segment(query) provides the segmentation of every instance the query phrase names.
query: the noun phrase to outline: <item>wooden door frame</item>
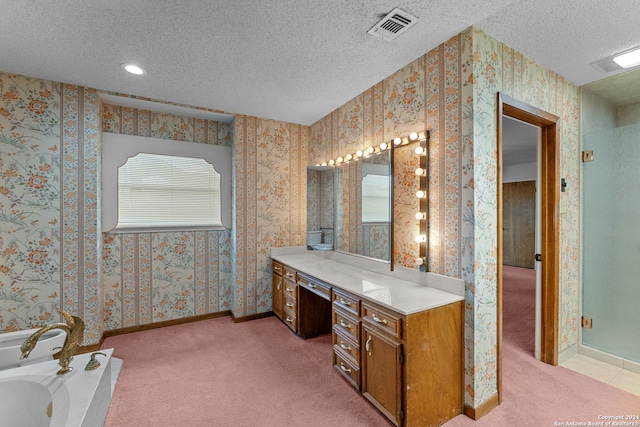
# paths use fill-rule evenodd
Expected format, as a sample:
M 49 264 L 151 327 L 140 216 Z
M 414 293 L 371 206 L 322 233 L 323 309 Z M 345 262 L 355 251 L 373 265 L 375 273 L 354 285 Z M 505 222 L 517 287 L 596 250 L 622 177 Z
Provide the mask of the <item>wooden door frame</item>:
M 497 378 L 498 402 L 502 402 L 502 355 L 503 309 L 502 302 L 503 282 L 502 259 L 503 255 L 502 230 L 503 222 L 502 201 L 502 117 L 507 116 L 541 128 L 541 157 L 539 190 L 541 191 L 541 247 L 542 261 L 540 266 L 542 278 L 541 323 L 541 361 L 554 366 L 558 364 L 559 252 L 559 207 L 561 182 L 559 161 L 560 147 L 559 128 L 557 124 L 559 117 L 529 105 L 506 95 L 497 93 L 497 122 L 498 138 L 497 142 L 498 168 L 498 210 L 497 229 L 498 233 L 497 270 L 497 320 L 498 337 L 497 344 Z

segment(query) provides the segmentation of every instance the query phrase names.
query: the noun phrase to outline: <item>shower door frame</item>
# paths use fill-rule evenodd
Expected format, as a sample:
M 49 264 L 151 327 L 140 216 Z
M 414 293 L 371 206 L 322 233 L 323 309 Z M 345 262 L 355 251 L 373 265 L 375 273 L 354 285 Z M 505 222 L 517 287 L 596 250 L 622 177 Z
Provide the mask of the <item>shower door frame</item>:
M 497 142 L 498 168 L 498 219 L 497 223 L 498 241 L 497 261 L 498 281 L 497 286 L 498 302 L 497 306 L 498 316 L 498 353 L 497 376 L 498 402 L 502 402 L 502 284 L 503 239 L 502 198 L 502 119 L 504 115 L 541 128 L 541 154 L 540 177 L 541 205 L 541 265 L 542 287 L 541 316 L 541 361 L 554 366 L 558 364 L 558 323 L 559 291 L 559 207 L 561 182 L 559 161 L 560 147 L 559 128 L 557 124 L 559 117 L 499 92 L 497 96 L 497 118 L 498 138 Z

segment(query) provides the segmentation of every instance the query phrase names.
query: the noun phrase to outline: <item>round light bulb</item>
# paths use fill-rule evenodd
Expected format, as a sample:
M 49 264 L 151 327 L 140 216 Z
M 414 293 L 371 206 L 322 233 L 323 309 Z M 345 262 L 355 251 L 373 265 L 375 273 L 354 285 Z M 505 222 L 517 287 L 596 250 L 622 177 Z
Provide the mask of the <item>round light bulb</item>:
M 330 160 L 329 161 L 329 165 L 334 165 L 335 163 L 336 162 L 332 159 Z
M 422 212 L 417 212 L 415 215 L 415 217 L 417 220 L 421 220 L 426 219 L 426 213 Z
M 415 265 L 418 266 L 420 266 L 424 264 L 424 259 L 422 258 L 417 258 L 415 261 Z
M 317 167 L 321 165 L 318 163 L 314 165 Z
M 387 143 L 384 142 L 380 144 L 380 150 L 382 151 L 387 149 Z
M 424 235 L 420 235 L 416 236 L 415 240 L 417 243 L 421 243 L 426 242 L 426 236 Z
M 363 153 L 363 151 L 362 150 L 358 150 L 356 153 L 356 157 L 362 157 Z
M 416 192 L 416 197 L 420 198 L 424 198 L 426 196 L 426 192 L 422 190 L 420 190 Z
M 418 134 L 415 132 L 411 132 L 409 136 L 409 139 L 412 141 L 414 141 L 418 139 Z
M 421 146 L 420 146 L 415 149 L 415 153 L 418 155 L 422 155 L 425 151 L 423 147 Z
M 342 157 L 338 157 L 336 161 L 337 164 L 341 164 L 342 163 L 344 159 Z
M 370 146 L 371 147 L 368 147 L 366 151 L 370 154 L 374 152 L 375 151 L 374 147 Z
M 415 170 L 415 174 L 419 176 L 422 176 L 425 172 L 426 171 L 422 168 L 418 168 Z
M 353 157 L 352 154 L 347 154 L 345 158 L 346 161 L 348 161 L 352 160 Z
M 395 137 L 393 141 L 395 145 L 400 145 L 402 143 L 402 139 L 399 137 Z

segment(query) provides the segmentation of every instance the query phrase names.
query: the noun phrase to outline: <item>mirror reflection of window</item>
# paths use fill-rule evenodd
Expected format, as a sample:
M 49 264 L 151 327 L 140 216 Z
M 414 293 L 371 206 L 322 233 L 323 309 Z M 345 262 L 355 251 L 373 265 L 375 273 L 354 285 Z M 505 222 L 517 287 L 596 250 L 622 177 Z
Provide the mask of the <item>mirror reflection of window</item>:
M 388 166 L 382 165 L 363 164 L 362 197 L 362 222 L 390 222 L 390 178 L 388 172 Z M 386 175 L 374 174 L 373 171 L 366 174 L 365 170 L 374 168 L 369 168 L 369 166 L 375 167 L 380 166 L 386 170 Z

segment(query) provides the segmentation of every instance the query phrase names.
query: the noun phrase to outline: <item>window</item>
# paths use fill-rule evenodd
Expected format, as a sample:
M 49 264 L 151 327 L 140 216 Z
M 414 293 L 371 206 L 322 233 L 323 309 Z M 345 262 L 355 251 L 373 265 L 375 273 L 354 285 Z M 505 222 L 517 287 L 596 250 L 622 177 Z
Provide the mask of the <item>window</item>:
M 218 230 L 231 227 L 232 192 L 231 187 L 231 147 L 108 133 L 103 133 L 102 161 L 103 217 L 102 229 L 106 232 L 138 232 L 196 230 Z
M 362 222 L 390 222 L 390 179 L 389 175 L 380 175 L 370 173 L 363 177 L 362 184 Z M 363 171 L 365 165 L 363 163 Z
M 140 153 L 130 159 L 118 169 L 118 223 L 116 228 L 175 227 L 221 227 L 220 204 L 220 175 L 203 159 Z

